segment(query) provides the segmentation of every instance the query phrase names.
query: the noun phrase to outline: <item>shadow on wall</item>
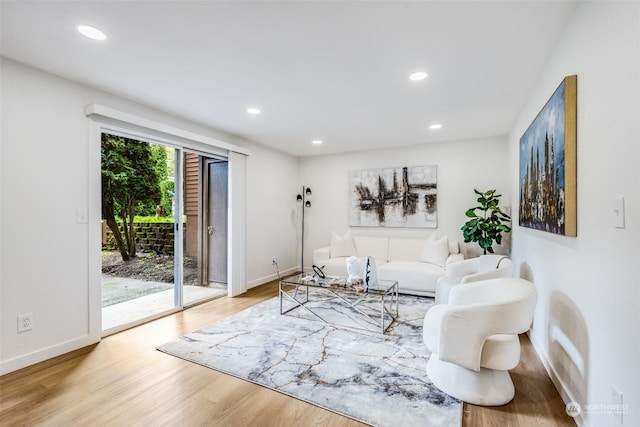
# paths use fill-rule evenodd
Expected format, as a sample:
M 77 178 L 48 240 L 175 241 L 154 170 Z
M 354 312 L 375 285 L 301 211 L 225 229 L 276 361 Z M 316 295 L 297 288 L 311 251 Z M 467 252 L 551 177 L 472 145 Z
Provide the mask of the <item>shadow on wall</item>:
M 570 400 L 583 405 L 587 404 L 587 390 L 589 366 L 589 347 L 587 327 L 585 320 L 576 304 L 565 294 L 555 290 L 550 296 L 547 333 L 548 345 L 548 358 L 554 381 L 559 382 L 563 390 L 568 391 Z
M 548 362 L 551 369 L 552 381 L 568 394 L 566 398 L 581 405 L 586 405 L 588 377 L 589 346 L 586 322 L 578 306 L 565 293 L 554 291 L 550 294 L 547 331 Z M 520 266 L 519 277 L 535 283 L 532 268 L 524 261 Z
M 535 283 L 533 275 L 533 272 L 530 266 L 525 262 L 524 262 L 520 265 L 519 276 L 521 278 L 527 280 L 533 283 Z

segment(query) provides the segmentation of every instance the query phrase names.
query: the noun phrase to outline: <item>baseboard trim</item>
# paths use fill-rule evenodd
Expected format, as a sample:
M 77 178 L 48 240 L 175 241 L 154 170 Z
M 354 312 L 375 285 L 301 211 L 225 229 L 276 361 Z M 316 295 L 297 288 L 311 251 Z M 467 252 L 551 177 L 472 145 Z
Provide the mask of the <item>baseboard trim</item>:
M 4 375 L 45 361 L 96 343 L 100 341 L 100 337 L 93 337 L 89 335 L 71 340 L 19 356 L 11 359 L 0 362 L 0 375 Z
M 546 353 L 541 343 L 532 335 L 530 329 L 527 334 L 533 347 L 536 352 L 552 382 L 559 393 L 561 398 L 565 404 L 575 401 L 567 387 L 564 384 L 556 372 L 550 364 Z M 574 419 L 578 427 L 590 427 L 582 412 L 577 415 Z
M 262 277 L 247 283 L 247 289 L 259 286 L 276 280 L 280 277 L 285 277 L 300 271 L 299 268 L 294 267 L 283 271 L 279 271 L 279 277 L 276 273 L 266 276 Z

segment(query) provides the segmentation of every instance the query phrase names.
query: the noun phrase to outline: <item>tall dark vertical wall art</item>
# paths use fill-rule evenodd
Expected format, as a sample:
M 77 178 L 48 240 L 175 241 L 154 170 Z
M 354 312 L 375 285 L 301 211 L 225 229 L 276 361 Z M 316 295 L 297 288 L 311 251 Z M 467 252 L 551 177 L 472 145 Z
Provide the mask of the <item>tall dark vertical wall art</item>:
M 577 236 L 576 179 L 577 110 L 577 76 L 567 76 L 556 90 L 535 119 L 520 139 L 519 176 L 519 225 L 530 228 L 567 236 Z
M 390 227 L 412 227 L 437 228 L 437 169 L 435 165 L 425 166 L 390 168 L 363 170 L 349 172 L 350 205 L 349 214 L 349 226 Z

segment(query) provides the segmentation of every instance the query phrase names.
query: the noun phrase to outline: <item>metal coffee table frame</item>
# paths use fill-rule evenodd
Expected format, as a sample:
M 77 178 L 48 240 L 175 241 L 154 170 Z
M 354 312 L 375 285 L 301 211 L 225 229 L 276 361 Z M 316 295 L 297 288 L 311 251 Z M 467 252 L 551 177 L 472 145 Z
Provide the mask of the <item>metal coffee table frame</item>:
M 306 304 L 310 302 L 309 295 L 309 289 L 319 289 L 324 290 L 362 315 L 365 320 L 380 329 L 383 335 L 398 316 L 398 281 L 381 280 L 374 286 L 359 290 L 346 284 L 344 279 L 323 280 L 315 278 L 309 279 L 307 274 L 298 274 L 298 275 L 279 280 L 280 315 L 282 315 L 299 308 L 303 308 L 324 323 L 331 324 Z M 379 314 L 374 315 L 366 312 L 358 307 L 363 301 L 371 299 L 373 297 L 378 297 L 380 301 L 380 307 Z M 295 305 L 289 309 L 283 310 L 283 299 L 292 301 Z M 385 313 L 389 316 L 390 321 L 385 325 Z M 364 328 L 343 326 L 351 329 L 368 330 Z M 354 296 L 356 301 L 351 301 L 345 296 Z M 298 297 L 299 293 L 303 297 Z M 344 325 L 335 325 L 341 327 Z

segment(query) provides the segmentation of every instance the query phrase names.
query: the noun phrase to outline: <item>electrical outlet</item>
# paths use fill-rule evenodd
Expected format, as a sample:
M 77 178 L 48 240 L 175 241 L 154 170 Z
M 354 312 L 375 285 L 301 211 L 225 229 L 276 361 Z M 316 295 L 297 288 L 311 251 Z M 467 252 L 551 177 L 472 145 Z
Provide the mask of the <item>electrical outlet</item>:
M 25 314 L 19 315 L 17 318 L 18 328 L 18 332 L 25 332 L 33 329 L 33 318 L 32 313 L 27 313 Z
M 620 425 L 624 424 L 623 423 L 623 417 L 624 409 L 623 394 L 615 385 L 611 385 L 611 396 L 613 405 L 612 412 L 615 417 Z
M 272 259 L 272 265 L 276 265 L 278 262 L 278 258 L 277 256 L 273 256 Z

